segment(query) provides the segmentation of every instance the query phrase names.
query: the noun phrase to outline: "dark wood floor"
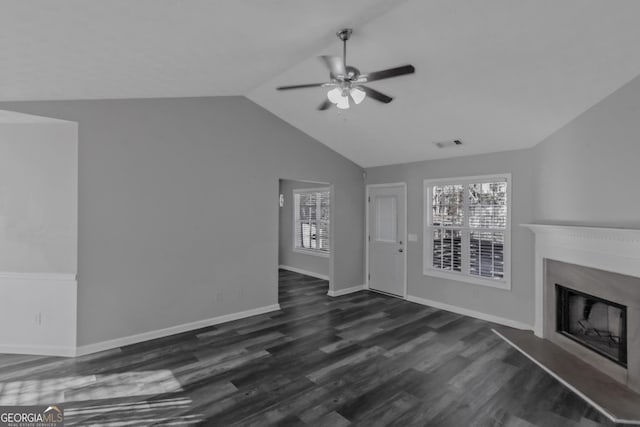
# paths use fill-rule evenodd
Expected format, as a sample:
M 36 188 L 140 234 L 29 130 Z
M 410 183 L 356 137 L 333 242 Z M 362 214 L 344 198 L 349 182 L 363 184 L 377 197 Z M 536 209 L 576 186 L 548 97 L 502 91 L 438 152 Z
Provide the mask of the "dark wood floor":
M 491 332 L 493 324 L 370 292 L 361 292 L 336 298 L 326 296 L 328 282 L 280 270 L 280 311 L 75 359 L 0 355 L 0 405 L 63 403 L 67 425 L 240 425 L 244 426 L 291 425 L 342 426 L 350 425 L 509 426 L 587 426 L 610 425 L 599 413 Z

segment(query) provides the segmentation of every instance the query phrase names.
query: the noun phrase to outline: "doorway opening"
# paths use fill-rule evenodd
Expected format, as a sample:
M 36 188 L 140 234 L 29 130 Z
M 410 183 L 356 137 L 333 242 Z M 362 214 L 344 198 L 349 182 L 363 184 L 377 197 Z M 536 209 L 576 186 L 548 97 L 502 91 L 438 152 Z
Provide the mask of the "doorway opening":
M 290 279 L 300 283 L 301 290 L 307 284 L 323 288 L 326 293 L 331 289 L 332 265 L 332 215 L 333 189 L 331 183 L 303 180 L 279 179 L 278 263 L 279 275 L 279 301 L 281 305 L 290 297 L 289 293 L 297 291 L 289 286 L 283 286 Z

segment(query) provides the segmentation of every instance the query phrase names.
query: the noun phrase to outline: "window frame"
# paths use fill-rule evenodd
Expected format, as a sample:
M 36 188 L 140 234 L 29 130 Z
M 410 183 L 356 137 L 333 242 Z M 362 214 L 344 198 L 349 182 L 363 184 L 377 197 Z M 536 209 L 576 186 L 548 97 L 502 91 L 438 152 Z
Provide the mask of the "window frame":
M 319 187 L 317 188 L 301 188 L 292 190 L 293 198 L 293 219 L 292 224 L 293 234 L 292 251 L 298 253 L 320 257 L 329 258 L 331 254 L 332 245 L 331 232 L 331 219 L 332 215 L 331 196 L 331 187 Z M 329 250 L 325 251 L 320 249 L 304 248 L 297 247 L 296 235 L 297 231 L 297 226 L 299 219 L 299 205 L 296 199 L 296 194 L 316 193 L 320 193 L 323 192 L 329 192 L 329 219 L 327 222 L 327 231 L 329 243 Z
M 424 210 L 423 215 L 423 275 L 441 278 L 507 290 L 511 290 L 511 235 L 512 187 L 511 172 L 510 173 L 496 174 L 432 179 L 425 179 L 423 183 Z M 473 228 L 469 227 L 468 185 L 494 181 L 505 181 L 507 185 L 506 195 L 507 203 L 506 225 L 504 229 L 493 229 Z M 502 279 L 492 279 L 475 276 L 469 273 L 469 258 L 470 250 L 469 237 L 470 231 L 485 231 L 489 232 L 498 231 L 504 231 L 504 270 Z M 464 190 L 463 197 L 463 204 L 464 222 L 462 226 L 449 226 L 445 227 L 433 226 L 432 195 L 432 188 L 436 185 L 463 185 Z M 433 267 L 433 233 L 434 229 L 455 230 L 461 230 L 463 235 L 462 256 L 462 267 L 464 271 L 459 272 L 453 271 L 444 271 Z

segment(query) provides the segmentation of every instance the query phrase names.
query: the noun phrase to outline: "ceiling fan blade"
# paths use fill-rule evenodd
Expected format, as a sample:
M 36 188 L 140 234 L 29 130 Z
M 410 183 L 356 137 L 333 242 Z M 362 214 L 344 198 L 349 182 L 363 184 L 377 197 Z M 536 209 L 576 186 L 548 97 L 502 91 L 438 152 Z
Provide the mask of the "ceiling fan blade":
M 323 103 L 320 104 L 317 109 L 320 111 L 323 111 L 328 109 L 331 107 L 332 103 L 327 99 L 328 100 L 324 100 Z
M 370 73 L 364 76 L 366 82 L 368 82 L 390 78 L 408 74 L 411 74 L 415 72 L 414 66 L 410 65 L 406 65 L 397 67 Z
M 394 99 L 376 90 L 369 87 L 360 85 L 358 87 L 365 91 L 367 95 L 368 96 L 378 101 L 386 104 L 391 102 Z
M 278 90 L 282 90 L 299 89 L 304 88 L 321 87 L 327 84 L 325 83 L 311 83 L 309 84 L 292 85 L 288 86 L 282 86 L 275 88 Z
M 341 57 L 333 56 L 325 56 L 320 57 L 323 61 L 329 70 L 332 77 L 342 76 L 346 76 L 346 68 L 343 60 Z

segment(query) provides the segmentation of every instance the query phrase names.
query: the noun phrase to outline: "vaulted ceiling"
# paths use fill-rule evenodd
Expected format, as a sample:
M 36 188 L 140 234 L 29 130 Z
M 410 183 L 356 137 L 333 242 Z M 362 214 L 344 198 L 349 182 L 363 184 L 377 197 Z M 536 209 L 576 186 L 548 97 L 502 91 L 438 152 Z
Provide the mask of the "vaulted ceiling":
M 640 12 L 640 2 L 633 0 L 351 0 L 347 1 L 277 0 L 61 0 L 0 0 L 0 100 L 88 99 L 243 95 L 362 166 L 372 166 L 531 147 L 640 74 L 640 27 L 636 22 Z M 414 75 L 375 82 L 369 85 L 396 98 L 387 106 L 369 99 L 349 110 L 316 111 L 316 106 L 326 98 L 326 88 L 279 92 L 274 89 L 279 85 L 326 81 L 328 73 L 316 56 L 342 52 L 335 31 L 346 26 L 355 28 L 348 50 L 348 62 L 365 72 L 411 63 L 417 68 Z M 460 138 L 464 145 L 448 149 L 437 149 L 432 142 Z

